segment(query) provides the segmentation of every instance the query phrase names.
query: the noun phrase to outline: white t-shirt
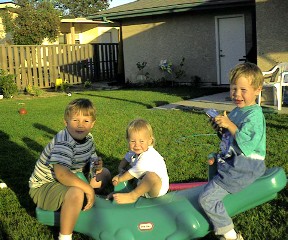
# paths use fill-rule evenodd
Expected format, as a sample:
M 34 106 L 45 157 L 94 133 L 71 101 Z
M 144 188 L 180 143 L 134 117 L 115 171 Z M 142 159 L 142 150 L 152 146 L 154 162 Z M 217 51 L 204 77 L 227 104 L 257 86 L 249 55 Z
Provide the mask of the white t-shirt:
M 167 168 L 163 157 L 151 146 L 150 146 L 147 151 L 139 155 L 136 155 L 135 152 L 131 151 L 127 152 L 124 158 L 130 164 L 131 168 L 128 170 L 131 175 L 136 178 L 139 179 L 144 176 L 146 172 L 153 172 L 157 174 L 160 178 L 162 182 L 162 187 L 160 191 L 159 196 L 166 194 L 169 188 L 169 179 L 167 171 Z

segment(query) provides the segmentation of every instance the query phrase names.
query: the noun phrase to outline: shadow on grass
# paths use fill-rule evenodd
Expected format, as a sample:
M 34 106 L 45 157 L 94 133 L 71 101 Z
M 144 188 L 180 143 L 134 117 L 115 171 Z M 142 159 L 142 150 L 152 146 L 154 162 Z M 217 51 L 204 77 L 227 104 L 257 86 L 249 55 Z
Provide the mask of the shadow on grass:
M 169 102 L 165 101 L 154 101 L 156 107 L 157 107 L 169 104 Z
M 267 127 L 272 128 L 278 129 L 280 131 L 287 130 L 288 128 L 287 121 L 288 123 L 288 115 L 282 115 L 280 119 L 278 116 L 278 113 L 274 114 L 265 114 L 266 122 Z
M 228 91 L 229 89 L 230 88 L 225 88 L 221 87 L 221 88 L 214 87 L 200 88 L 196 88 L 190 87 L 184 86 L 186 87 L 165 87 L 161 88 L 157 87 L 153 88 L 145 88 L 145 87 L 121 89 L 118 91 L 124 90 L 128 90 L 135 91 L 136 94 L 138 90 L 139 91 L 142 91 L 157 92 L 165 94 L 172 95 L 180 97 L 184 100 L 191 99 L 203 96 L 204 95 L 209 95 Z M 76 94 L 79 95 L 91 96 L 96 97 L 127 102 L 136 104 L 144 106 L 148 109 L 161 106 L 168 104 L 170 103 L 166 101 L 154 101 L 155 105 L 147 104 L 138 101 L 130 100 L 123 98 L 114 97 L 97 94 L 96 90 L 94 95 L 94 93 L 77 92 Z M 178 109 L 178 110 L 187 111 L 191 111 L 191 108 L 187 109 L 187 107 L 183 106 Z
M 20 204 L 26 211 L 29 216 L 35 218 L 35 210 L 36 206 L 32 200 L 29 195 L 29 185 L 28 181 L 34 168 L 37 157 L 25 148 L 22 147 L 10 140 L 10 136 L 4 132 L 0 130 L 0 160 L 1 164 L 0 171 L 0 177 L 15 194 Z M 0 222 L 0 240 L 9 239 L 13 238 Z M 14 209 L 7 206 L 5 211 L 14 211 Z M 20 220 L 16 219 L 17 213 L 14 218 L 13 223 L 18 224 L 16 223 Z M 20 222 L 19 228 L 23 228 L 24 222 Z M 55 239 L 59 231 L 60 230 L 56 230 L 54 235 Z M 39 145 L 38 147 L 33 149 L 40 149 Z
M 153 106 L 149 104 L 145 104 L 142 102 L 137 101 L 133 101 L 122 98 L 111 97 L 100 95 L 95 94 L 81 93 L 77 93 L 77 95 L 81 95 L 90 96 L 96 97 L 109 99 L 122 101 L 127 102 L 134 103 L 140 105 L 142 105 L 149 109 L 153 108 Z
M 22 207 L 25 208 L 27 213 L 34 218 L 36 217 L 35 212 L 36 206 L 32 200 L 29 195 L 29 186 L 28 182 L 31 175 L 34 169 L 37 160 L 43 150 L 43 146 L 38 143 L 34 140 L 28 137 L 24 137 L 22 140 L 27 146 L 27 148 L 22 147 L 10 140 L 10 136 L 4 132 L 0 130 L 0 160 L 1 164 L 0 171 L 0 179 L 2 179 L 15 194 Z M 113 176 L 113 169 L 115 174 L 118 166 L 118 161 L 115 161 L 115 158 L 105 156 L 104 154 L 96 150 L 98 155 L 104 159 L 104 166 L 110 170 Z M 42 131 L 46 134 L 52 139 L 57 132 L 54 130 L 46 126 L 41 124 L 35 123 L 33 126 L 37 129 Z M 49 227 L 55 239 L 57 238 L 59 231 L 59 226 Z M 75 233 L 75 239 L 90 239 L 90 238 L 79 233 Z M 6 232 L 0 223 L 0 240 L 1 240 L 1 236 L 5 236 Z M 37 152 L 36 156 L 30 152 L 33 151 Z M 26 149 L 31 149 L 31 151 L 29 151 Z
M 44 131 L 49 134 L 53 136 L 57 134 L 57 131 L 54 130 L 44 125 L 37 123 L 33 124 L 33 126 L 37 129 L 42 130 L 40 131 Z
M 11 141 L 9 135 L 2 131 L 0 131 L 0 160 L 1 164 L 0 171 L 0 177 L 7 185 L 16 195 L 20 203 L 27 211 L 30 215 L 34 211 L 35 207 L 28 193 L 29 189 L 28 182 L 36 161 L 35 157 L 26 149 Z
M 6 231 L 1 221 L 0 223 L 0 240 L 10 239 L 9 238 L 9 236 Z
M 217 87 L 218 86 L 208 87 L 203 87 L 197 88 L 193 86 L 186 86 L 182 85 L 184 86 L 157 87 L 158 86 L 148 87 L 132 87 L 122 88 L 122 90 L 133 90 L 137 91 L 138 90 L 143 91 L 156 92 L 180 97 L 184 100 L 200 97 L 205 95 L 209 95 L 223 92 L 227 92 L 230 90 L 229 86 L 225 87 L 221 86 Z

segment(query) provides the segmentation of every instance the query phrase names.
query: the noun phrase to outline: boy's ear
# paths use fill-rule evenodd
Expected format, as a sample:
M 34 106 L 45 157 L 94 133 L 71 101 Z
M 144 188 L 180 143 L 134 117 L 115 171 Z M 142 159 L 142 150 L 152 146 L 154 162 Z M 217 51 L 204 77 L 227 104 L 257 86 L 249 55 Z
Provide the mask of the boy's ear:
M 63 118 L 64 125 L 67 126 L 67 121 L 64 119 Z
M 149 140 L 148 145 L 150 146 L 154 145 L 154 139 L 151 137 Z
M 256 95 L 258 96 L 262 90 L 262 87 L 258 87 L 256 90 Z

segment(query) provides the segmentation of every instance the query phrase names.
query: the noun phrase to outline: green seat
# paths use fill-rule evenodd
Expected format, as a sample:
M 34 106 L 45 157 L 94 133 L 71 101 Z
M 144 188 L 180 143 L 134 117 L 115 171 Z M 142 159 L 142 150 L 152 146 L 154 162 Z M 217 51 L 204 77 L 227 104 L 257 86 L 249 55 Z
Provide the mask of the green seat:
M 98 240 L 148 240 L 152 239 L 171 240 L 187 240 L 200 238 L 205 236 L 212 230 L 206 217 L 198 203 L 198 196 L 205 185 L 194 188 L 171 192 L 161 197 L 152 199 L 140 198 L 136 203 L 120 205 L 100 197 L 96 197 L 95 203 L 94 207 L 87 211 L 81 212 L 77 221 L 74 231 L 82 233 Z M 276 198 L 278 192 L 282 190 L 286 185 L 286 176 L 283 168 L 271 168 L 266 171 L 265 175 L 240 192 L 228 195 L 224 200 L 225 206 L 230 216 L 234 216 L 242 212 L 255 207 L 268 201 Z M 45 211 L 39 208 L 36 208 L 37 219 L 43 224 L 51 226 L 59 226 L 59 212 Z M 129 186 L 125 183 L 117 187 L 114 191 L 129 191 Z

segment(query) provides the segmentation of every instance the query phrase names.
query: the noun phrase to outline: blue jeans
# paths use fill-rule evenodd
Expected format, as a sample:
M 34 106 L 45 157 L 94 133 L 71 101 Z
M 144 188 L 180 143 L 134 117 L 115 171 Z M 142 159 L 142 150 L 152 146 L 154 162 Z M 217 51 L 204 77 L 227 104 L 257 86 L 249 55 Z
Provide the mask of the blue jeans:
M 234 225 L 223 204 L 222 200 L 223 200 L 225 196 L 229 194 L 226 190 L 222 188 L 218 185 L 212 180 L 206 185 L 203 192 L 199 195 L 199 199 L 198 200 L 201 207 L 202 207 L 209 219 L 212 223 L 214 227 L 214 231 L 216 235 L 223 235 L 234 228 Z

